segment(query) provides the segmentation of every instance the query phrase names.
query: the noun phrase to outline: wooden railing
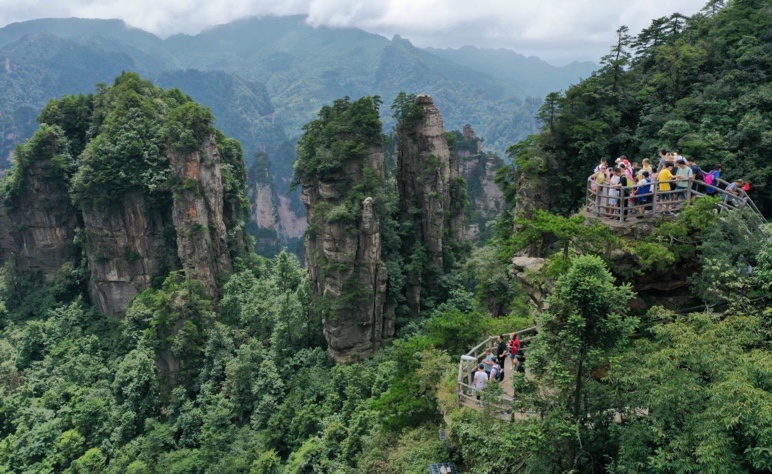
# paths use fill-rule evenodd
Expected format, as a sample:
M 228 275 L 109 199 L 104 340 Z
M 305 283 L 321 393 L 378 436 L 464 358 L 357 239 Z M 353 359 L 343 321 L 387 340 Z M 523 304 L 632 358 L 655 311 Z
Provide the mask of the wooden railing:
M 457 380 L 458 384 L 457 396 L 459 406 L 466 401 L 477 402 L 476 396 L 478 391 L 473 387 L 473 381 L 474 373 L 485 356 L 486 349 L 494 349 L 497 345 L 497 336 L 493 335 L 460 357 Z M 523 346 L 528 344 L 533 337 L 537 332 L 536 327 L 530 327 L 516 332 Z M 501 394 L 501 402 L 511 403 L 514 399 L 506 394 Z
M 671 215 L 680 211 L 686 203 L 703 196 L 716 196 L 721 198 L 717 205 L 717 212 L 748 209 L 764 219 L 761 213 L 745 191 L 740 189 L 736 195 L 725 190 L 730 183 L 719 179 L 717 183 L 709 185 L 699 179 L 688 179 L 686 187 L 677 187 L 677 183 L 685 181 L 674 180 L 669 182 L 671 186 L 671 191 L 658 190 L 661 183 L 654 181 L 649 184 L 641 184 L 625 187 L 606 183 L 598 185 L 591 176 L 587 181 L 586 210 L 597 217 L 622 222 L 634 219 L 652 219 L 664 215 Z M 648 187 L 650 192 L 640 192 L 641 188 Z

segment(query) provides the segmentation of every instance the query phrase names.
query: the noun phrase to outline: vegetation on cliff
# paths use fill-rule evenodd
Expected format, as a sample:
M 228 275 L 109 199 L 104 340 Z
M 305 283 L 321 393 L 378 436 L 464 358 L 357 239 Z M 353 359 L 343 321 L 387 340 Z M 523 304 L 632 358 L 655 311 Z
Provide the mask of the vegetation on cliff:
M 772 295 L 772 229 L 739 213 L 712 214 L 715 202 L 705 197 L 686 207 L 678 218 L 658 223 L 644 240 L 614 235 L 607 227 L 589 225 L 580 217 L 534 211 L 526 217 L 515 215 L 518 172 L 531 174 L 547 188 L 569 179 L 555 173 L 554 152 L 544 148 L 561 124 L 545 120 L 545 134 L 511 148 L 517 168 L 504 168 L 498 175 L 508 207 L 496 224 L 494 240 L 465 261 L 450 255 L 420 290 L 429 295 L 418 317 L 399 319 L 395 340 L 368 360 L 340 366 L 331 363 L 308 276 L 294 257 L 283 252 L 270 260 L 243 253 L 215 303 L 196 279 L 177 271 L 133 300 L 124 319 L 108 319 L 94 311 L 85 297 L 83 268 L 64 265 L 49 286 L 21 279 L 11 259 L 0 277 L 0 472 L 259 473 L 426 473 L 428 463 L 454 461 L 471 473 L 530 472 L 767 472 L 772 470 L 772 324 L 768 303 Z M 368 97 L 360 101 L 342 100 L 324 110 L 324 119 L 309 126 L 297 169 L 299 180 L 330 179 L 343 202 L 362 204 L 363 198 L 382 192 L 381 228 L 391 283 L 428 262 L 420 243 L 402 250 L 412 226 L 390 217 L 398 214 L 390 175 L 380 182 L 338 180 L 347 167 L 339 158 L 364 159 L 363 145 L 381 144 L 376 101 Z M 492 383 L 483 393 L 480 408 L 456 405 L 457 357 L 488 336 L 532 325 L 526 283 L 536 281 L 549 293 L 547 309 L 537 316 L 542 331 L 526 349 L 529 376 L 514 375 L 516 420 L 502 420 L 496 398 L 501 389 Z M 88 150 L 78 122 L 49 124 L 21 150 L 27 164 L 45 147 L 69 173 L 77 173 L 78 149 Z M 717 53 L 749 24 L 762 25 L 760 2 L 738 0 L 721 10 L 719 1 L 675 34 L 688 35 L 689 28 L 723 25 L 726 42 L 716 40 Z M 631 291 L 641 277 L 660 279 L 688 268 L 693 293 L 703 305 L 681 313 L 662 308 L 664 290 L 647 299 Z M 576 87 L 581 90 L 609 81 L 594 97 L 602 102 L 626 89 L 625 79 L 642 72 L 634 67 L 612 67 Z M 543 269 L 514 274 L 512 256 L 525 248 L 546 259 Z M 340 223 L 360 218 L 358 207 L 321 209 L 325 219 Z M 670 46 L 658 43 L 648 70 L 660 70 Z M 572 197 L 552 202 L 557 210 L 568 211 L 577 201 Z M 236 164 L 237 146 L 219 149 L 225 160 Z M 26 185 L 12 173 L 4 185 L 12 191 Z M 66 106 L 89 111 L 95 104 L 77 99 Z M 202 116 L 200 108 L 184 107 L 179 118 Z M 573 97 L 577 110 L 590 108 L 589 97 Z M 170 380 L 161 366 L 182 361 Z M 197 135 L 180 129 L 180 148 Z M 438 427 L 447 430 L 449 445 L 438 438 Z M 722 64 L 751 65 L 725 56 Z M 368 133 L 357 136 L 355 117 Z M 594 128 L 595 119 L 572 118 Z M 687 47 L 686 39 L 678 35 L 673 44 Z M 593 141 L 608 139 L 612 136 L 595 132 Z M 660 86 L 673 86 L 664 74 Z M 695 32 L 690 44 L 702 45 Z M 621 132 L 619 143 L 633 139 Z
M 688 18 L 678 14 L 653 20 L 650 26 L 633 38 L 625 27 L 619 29 L 617 39 L 609 54 L 603 58 L 601 68 L 589 78 L 563 92 L 550 93 L 538 113 L 545 128 L 531 144 L 548 170 L 542 176 L 552 198 L 552 209 L 564 213 L 576 210 L 585 191 L 585 182 L 578 177 L 588 175 L 601 158 L 613 159 L 623 153 L 636 162 L 645 157 L 654 158 L 658 148 L 683 149 L 684 155 L 694 157 L 702 169 L 711 170 L 716 163 L 724 164 L 724 178 L 742 178 L 754 184 L 750 194 L 765 214 L 772 210 L 772 188 L 769 184 L 771 169 L 765 150 L 769 149 L 771 124 L 769 79 L 772 74 L 772 53 L 770 49 L 770 12 L 767 0 L 737 0 L 732 2 L 709 1 L 701 13 Z

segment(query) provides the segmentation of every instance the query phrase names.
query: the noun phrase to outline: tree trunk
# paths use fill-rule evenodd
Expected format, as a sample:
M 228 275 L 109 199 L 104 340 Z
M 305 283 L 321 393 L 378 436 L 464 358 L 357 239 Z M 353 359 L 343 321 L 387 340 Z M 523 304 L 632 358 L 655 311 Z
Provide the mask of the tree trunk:
M 584 346 L 580 351 L 576 374 L 576 378 L 573 401 L 572 414 L 574 421 L 578 426 L 580 419 L 579 419 L 581 403 L 583 360 L 585 351 Z M 573 470 L 577 466 L 578 446 L 579 439 L 576 440 L 572 440 L 569 444 L 568 457 L 570 464 L 569 469 Z

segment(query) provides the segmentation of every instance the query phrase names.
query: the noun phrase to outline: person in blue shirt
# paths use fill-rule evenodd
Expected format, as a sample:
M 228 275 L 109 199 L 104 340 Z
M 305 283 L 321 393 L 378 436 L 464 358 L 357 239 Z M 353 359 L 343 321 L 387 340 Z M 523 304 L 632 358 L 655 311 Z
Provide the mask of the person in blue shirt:
M 650 204 L 652 201 L 652 181 L 650 177 L 650 173 L 645 170 L 641 172 L 642 179 L 638 182 L 638 186 L 636 193 L 636 205 L 645 205 L 644 211 L 649 211 L 653 208 Z

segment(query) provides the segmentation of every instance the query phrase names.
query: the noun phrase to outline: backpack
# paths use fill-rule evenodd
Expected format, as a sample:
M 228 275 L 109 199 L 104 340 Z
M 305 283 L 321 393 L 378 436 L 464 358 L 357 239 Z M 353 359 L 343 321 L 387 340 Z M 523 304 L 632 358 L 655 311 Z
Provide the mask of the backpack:
M 713 172 L 706 173 L 708 174 L 703 173 L 703 175 L 701 179 L 705 182 L 706 185 L 713 185 L 714 180 L 714 176 L 715 176 Z
M 503 381 L 504 379 L 505 374 L 503 368 L 499 370 L 498 371 L 494 379 L 496 381 Z

